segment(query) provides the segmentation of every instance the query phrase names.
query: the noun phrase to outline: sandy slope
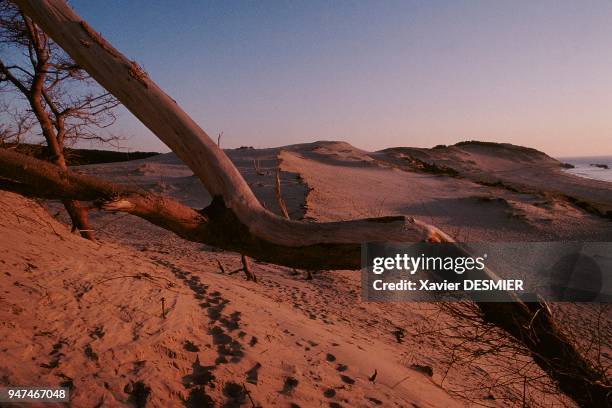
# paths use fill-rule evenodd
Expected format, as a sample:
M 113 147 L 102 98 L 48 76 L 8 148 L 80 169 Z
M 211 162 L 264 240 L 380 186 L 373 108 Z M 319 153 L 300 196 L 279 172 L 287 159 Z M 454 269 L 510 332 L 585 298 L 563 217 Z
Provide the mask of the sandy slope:
M 612 237 L 610 222 L 599 216 L 589 214 L 567 201 L 534 192 L 528 194 L 499 187 L 484 186 L 470 177 L 451 177 L 413 170 L 412 166 L 406 164 L 407 153 L 388 152 L 370 153 L 360 151 L 345 143 L 331 142 L 319 142 L 309 145 L 300 145 L 298 149 L 290 147 L 283 150 L 281 156 L 283 170 L 299 172 L 312 190 L 307 197 L 308 215 L 319 220 L 345 219 L 395 214 L 409 214 L 428 221 L 461 240 L 474 242 L 483 240 L 502 241 L 571 240 L 606 240 Z M 472 155 L 470 166 L 494 173 L 493 168 L 506 169 L 509 161 L 515 164 L 511 173 L 521 177 L 544 178 L 530 175 L 539 168 L 559 168 L 559 163 L 540 153 L 529 155 L 525 160 L 532 165 L 517 166 L 517 157 L 511 158 L 501 155 L 495 162 L 491 152 L 481 160 Z M 602 182 L 605 188 L 597 190 L 597 194 L 612 204 L 612 184 Z M 462 158 L 448 159 L 443 164 L 458 167 L 465 164 Z M 591 184 L 591 180 L 582 180 L 568 175 L 573 182 L 585 188 Z
M 372 153 L 363 151 L 343 142 L 316 142 L 271 149 L 234 149 L 227 152 L 265 207 L 279 213 L 273 189 L 276 169 L 280 161 L 283 197 L 293 219 L 337 220 L 396 214 L 405 214 L 424 219 L 463 241 L 573 240 L 604 241 L 612 237 L 609 221 L 576 205 L 568 196 L 602 211 L 612 204 L 612 184 L 580 178 L 562 172 L 559 162 L 535 150 L 502 145 L 489 146 L 471 145 L 441 149 L 423 149 L 401 148 Z M 209 204 L 210 198 L 192 172 L 171 153 L 144 160 L 105 165 L 81 166 L 81 171 L 120 182 L 135 184 L 176 198 L 196 208 Z M 460 176 L 452 177 L 416 170 L 410 163 L 411 157 L 456 169 Z
M 336 287 L 345 283 L 328 278 L 312 283 L 290 277 L 276 266 L 256 265 L 261 284 L 244 281 L 240 275 L 218 274 L 217 259 L 229 270 L 238 266 L 234 254 L 216 253 L 189 243 L 185 249 L 191 256 L 163 256 L 159 250 L 141 253 L 108 242 L 96 243 L 83 241 L 47 215 L 37 204 L 10 193 L 1 193 L 0 198 L 1 211 L 6 215 L 0 223 L 0 271 L 4 276 L 0 283 L 2 358 L 0 373 L 3 384 L 62 384 L 73 387 L 73 406 L 114 406 L 137 401 L 145 389 L 152 406 L 212 406 L 213 402 L 233 407 L 248 400 L 243 383 L 253 399 L 264 406 L 319 406 L 323 402 L 336 402 L 346 406 L 410 406 L 454 406 L 458 403 L 426 376 L 407 367 L 387 330 L 379 334 L 374 326 L 364 325 L 369 316 L 356 299 L 359 290 L 354 281 L 348 282 L 352 294 L 349 299 L 337 299 Z M 161 318 L 161 297 L 165 299 L 167 318 Z M 356 307 L 353 312 L 338 313 L 341 307 Z M 376 368 L 379 373 L 375 382 L 368 381 Z
M 448 166 L 456 171 L 463 177 L 480 183 L 499 184 L 511 189 L 523 192 L 540 193 L 552 197 L 564 197 L 576 202 L 581 202 L 603 215 L 612 218 L 612 185 L 607 182 L 582 178 L 562 171 L 558 161 L 536 150 L 515 145 L 477 142 L 465 142 L 452 146 L 429 149 L 401 148 L 387 149 L 382 152 L 386 158 L 414 157 L 428 163 Z
M 422 333 L 431 323 L 450 319 L 429 305 L 361 303 L 358 273 L 342 271 L 317 274 L 311 282 L 285 268 L 258 262 L 253 265 L 260 283 L 245 282 L 241 273 L 228 274 L 240 266 L 238 254 L 215 251 L 203 245 L 188 242 L 132 216 L 92 213 L 92 221 L 100 241 L 94 244 L 72 235 L 36 204 L 10 193 L 0 193 L 0 300 L 2 355 L 0 374 L 2 384 L 65 384 L 73 387 L 74 407 L 136 405 L 145 398 L 150 406 L 252 406 L 243 384 L 257 405 L 294 407 L 453 406 L 466 403 L 451 391 L 474 389 L 468 393 L 473 402 L 493 407 L 522 403 L 523 382 L 499 385 L 506 374 L 494 356 L 484 364 L 454 366 L 446 376 L 448 353 L 455 340 Z M 227 151 L 264 205 L 277 212 L 273 186 L 277 162 L 281 159 L 282 192 L 293 218 L 328 220 L 401 213 L 419 216 L 466 240 L 522 240 L 571 239 L 609 240 L 612 236 L 609 220 L 588 213 L 564 200 L 535 193 L 517 193 L 506 188 L 485 186 L 470 177 L 451 177 L 417 171 L 395 152 L 368 153 L 341 142 L 320 142 L 273 149 L 240 149 Z M 118 182 L 132 183 L 174 197 L 194 207 L 203 207 L 211 199 L 194 176 L 172 153 L 138 161 L 82 167 L 78 170 Z M 557 400 L 528 389 L 528 397 L 547 407 Z M 576 325 L 592 311 L 583 309 L 569 322 Z M 483 168 L 496 165 L 490 157 L 471 164 Z M 544 158 L 531 164 L 553 167 L 554 162 Z M 161 297 L 167 306 L 167 318 L 161 318 Z M 398 343 L 397 330 L 406 334 Z M 367 379 L 377 370 L 375 382 Z M 220 274 L 218 262 L 227 272 Z M 525 161 L 536 157 L 528 152 Z

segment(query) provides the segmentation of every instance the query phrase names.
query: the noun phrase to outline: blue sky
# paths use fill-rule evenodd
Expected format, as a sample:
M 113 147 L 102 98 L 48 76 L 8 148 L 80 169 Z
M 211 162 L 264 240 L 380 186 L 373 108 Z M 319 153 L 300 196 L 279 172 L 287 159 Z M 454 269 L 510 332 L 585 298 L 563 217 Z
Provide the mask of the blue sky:
M 612 154 L 612 2 L 608 1 L 448 1 L 196 1 L 72 0 L 73 8 L 124 54 L 140 63 L 154 80 L 188 112 L 211 136 L 223 131 L 224 148 L 245 145 L 264 147 L 318 140 L 343 140 L 369 150 L 395 146 L 430 146 L 472 139 L 509 142 L 534 147 L 556 156 L 571 155 Z M 124 145 L 141 150 L 168 150 L 151 134 L 125 111 L 112 131 L 131 137 Z

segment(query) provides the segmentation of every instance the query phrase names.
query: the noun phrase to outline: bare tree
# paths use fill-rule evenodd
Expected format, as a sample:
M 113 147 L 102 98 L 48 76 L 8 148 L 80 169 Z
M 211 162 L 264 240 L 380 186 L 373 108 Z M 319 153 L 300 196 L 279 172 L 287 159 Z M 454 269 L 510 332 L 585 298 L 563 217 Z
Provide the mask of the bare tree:
M 12 147 L 19 144 L 24 136 L 30 132 L 33 126 L 33 122 L 29 114 L 12 108 L 9 104 L 3 101 L 0 101 L 0 119 L 3 123 L 0 123 L 0 147 Z
M 6 125 L 1 129 L 3 142 L 17 143 L 32 132 L 34 120 L 38 123 L 42 137 L 46 143 L 46 152 L 49 160 L 62 168 L 67 167 L 64 147 L 72 145 L 79 140 L 86 140 L 100 142 L 110 142 L 114 137 L 104 137 L 99 134 L 99 129 L 110 126 L 116 120 L 112 110 L 120 103 L 109 93 L 104 91 L 59 47 L 28 17 L 14 4 L 6 0 L 0 0 L 0 49 L 3 53 L 0 57 L 0 89 L 3 97 L 4 113 L 12 113 L 13 125 Z M 74 230 L 78 229 L 83 237 L 92 239 L 93 235 L 88 223 L 87 210 L 77 200 L 64 200 L 63 203 L 71 219 Z
M 27 189 L 38 195 L 48 194 L 84 200 L 102 199 L 100 205 L 103 209 L 128 212 L 146 219 L 188 239 L 235 251 L 256 258 L 293 267 L 325 269 L 361 269 L 360 244 L 367 241 L 436 242 L 454 242 L 452 238 L 435 227 L 410 217 L 388 217 L 340 222 L 312 223 L 283 219 L 263 207 L 231 161 L 200 127 L 134 63 L 117 51 L 61 0 L 15 0 L 17 4 L 105 88 L 111 92 L 137 117 L 190 167 L 213 197 L 212 203 L 203 211 L 198 212 L 173 201 L 73 173 L 26 156 L 0 149 L 0 176 L 9 180 L 13 187 Z M 524 347 L 531 358 L 548 375 L 558 388 L 581 406 L 608 406 L 612 398 L 610 382 L 579 349 L 555 320 L 553 313 L 545 302 L 526 303 L 510 292 L 505 292 L 505 303 L 474 303 L 480 319 L 501 329 Z M 474 279 L 495 279 L 496 275 L 486 268 Z

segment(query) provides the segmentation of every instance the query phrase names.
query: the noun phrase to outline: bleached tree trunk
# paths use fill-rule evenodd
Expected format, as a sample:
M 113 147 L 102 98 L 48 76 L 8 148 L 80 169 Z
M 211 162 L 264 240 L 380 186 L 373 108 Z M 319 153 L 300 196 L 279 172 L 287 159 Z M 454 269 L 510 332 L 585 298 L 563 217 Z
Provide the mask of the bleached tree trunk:
M 135 62 L 130 61 L 117 51 L 61 0 L 14 0 L 17 4 L 81 66 L 119 100 L 190 167 L 213 197 L 213 202 L 198 219 L 196 214 L 187 210 L 170 211 L 171 204 L 161 202 L 150 195 L 124 192 L 105 205 L 134 213 L 180 233 L 187 238 L 215 245 L 289 266 L 326 269 L 335 268 L 360 269 L 360 243 L 370 241 L 415 241 L 452 242 L 451 238 L 436 228 L 409 217 L 391 217 L 332 223 L 308 223 L 284 219 L 264 209 L 231 161 L 196 123 L 167 95 L 159 88 Z M 558 385 L 561 390 L 582 406 L 607 406 L 610 402 L 610 384 L 577 349 L 555 323 L 546 305 L 524 303 L 508 292 L 511 303 L 478 303 L 484 320 L 505 330 L 528 349 L 535 361 Z M 89 190 L 81 188 L 89 179 L 74 177 L 67 183 L 65 171 L 59 175 L 42 172 L 38 179 L 51 178 L 68 193 L 94 196 L 96 184 L 91 182 Z M 16 173 L 15 179 L 27 183 L 27 177 Z M 113 187 L 106 186 L 105 195 L 110 198 Z

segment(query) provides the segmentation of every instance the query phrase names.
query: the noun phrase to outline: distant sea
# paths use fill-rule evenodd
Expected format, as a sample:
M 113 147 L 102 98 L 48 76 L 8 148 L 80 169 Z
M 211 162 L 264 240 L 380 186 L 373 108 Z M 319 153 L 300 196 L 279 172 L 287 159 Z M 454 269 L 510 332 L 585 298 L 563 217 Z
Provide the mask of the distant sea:
M 581 177 L 612 182 L 612 156 L 594 156 L 590 157 L 573 157 L 557 158 L 562 162 L 572 164 L 576 168 L 564 170 L 567 172 Z M 593 165 L 596 164 L 603 165 L 607 165 L 610 169 L 601 168 Z

